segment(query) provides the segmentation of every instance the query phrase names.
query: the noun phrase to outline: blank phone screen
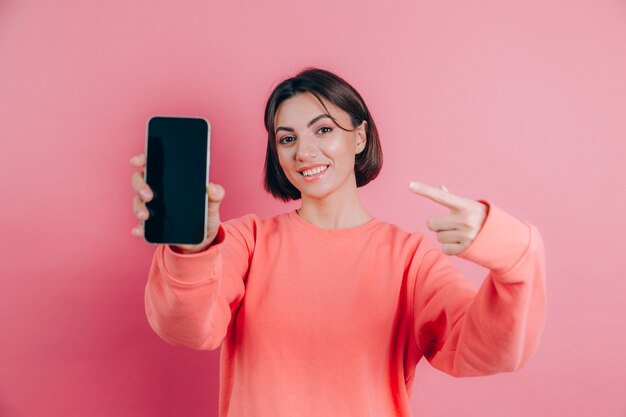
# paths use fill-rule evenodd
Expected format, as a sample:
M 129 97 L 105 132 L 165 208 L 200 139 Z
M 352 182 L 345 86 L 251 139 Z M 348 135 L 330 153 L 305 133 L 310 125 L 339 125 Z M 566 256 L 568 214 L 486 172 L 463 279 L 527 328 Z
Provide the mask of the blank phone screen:
M 167 117 L 153 117 L 148 121 L 147 136 L 147 157 L 145 178 L 154 195 L 153 199 L 145 204 L 150 214 L 144 225 L 145 238 L 148 242 L 155 243 L 182 244 L 198 244 L 204 239 L 206 227 L 206 188 L 208 181 L 209 125 L 206 120 L 199 118 Z

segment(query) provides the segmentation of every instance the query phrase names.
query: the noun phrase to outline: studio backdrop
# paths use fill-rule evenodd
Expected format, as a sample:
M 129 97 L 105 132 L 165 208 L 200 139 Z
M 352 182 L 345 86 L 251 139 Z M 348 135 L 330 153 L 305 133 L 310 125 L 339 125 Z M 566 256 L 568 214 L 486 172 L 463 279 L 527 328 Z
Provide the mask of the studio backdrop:
M 273 200 L 261 187 L 266 137 L 262 112 L 268 94 L 278 82 L 308 66 L 328 69 L 344 77 L 362 93 L 379 128 L 384 155 L 381 176 L 360 191 L 366 207 L 377 217 L 438 242 L 425 223 L 432 216 L 447 214 L 444 208 L 409 191 L 409 180 L 444 186 L 457 195 L 487 200 L 540 230 L 546 249 L 548 311 L 545 330 L 538 350 L 522 371 L 481 378 L 454 378 L 436 371 L 424 360 L 418 366 L 410 402 L 415 416 L 626 416 L 626 324 L 624 259 L 626 196 L 626 2 L 617 0 L 447 1 L 374 2 L 322 0 L 314 2 L 275 1 L 65 1 L 1 0 L 0 7 L 0 417 L 68 417 L 217 416 L 219 351 L 198 351 L 169 345 L 152 331 L 145 316 L 143 295 L 154 247 L 129 233 L 137 223 L 133 214 L 130 157 L 144 151 L 146 119 L 155 114 L 206 117 L 212 124 L 210 179 L 227 189 L 221 212 L 224 219 L 255 213 L 264 218 L 298 207 Z M 478 286 L 488 270 L 453 256 L 454 263 Z

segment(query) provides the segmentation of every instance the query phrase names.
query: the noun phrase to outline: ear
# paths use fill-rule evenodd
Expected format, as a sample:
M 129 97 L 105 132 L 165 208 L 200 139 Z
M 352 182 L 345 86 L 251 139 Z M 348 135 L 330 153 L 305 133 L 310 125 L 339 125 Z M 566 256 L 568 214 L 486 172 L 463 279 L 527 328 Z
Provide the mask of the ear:
M 356 135 L 357 133 L 356 142 L 356 154 L 358 154 L 362 152 L 365 148 L 367 141 L 367 122 L 364 120 L 356 129 Z

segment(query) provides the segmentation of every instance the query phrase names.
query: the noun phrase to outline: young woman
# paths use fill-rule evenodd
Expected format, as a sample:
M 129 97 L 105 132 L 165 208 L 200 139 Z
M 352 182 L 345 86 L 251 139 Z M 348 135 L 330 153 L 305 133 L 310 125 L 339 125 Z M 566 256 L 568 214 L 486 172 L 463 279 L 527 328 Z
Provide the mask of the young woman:
M 225 195 L 223 187 L 212 183 L 207 190 L 210 202 L 207 240 L 197 246 L 158 245 L 154 256 L 145 293 L 146 313 L 154 331 L 172 344 L 210 350 L 221 347 L 219 416 L 411 416 L 409 401 L 416 363 L 424 356 L 434 367 L 454 376 L 476 376 L 518 370 L 535 351 L 543 327 L 545 306 L 543 241 L 534 225 L 517 220 L 488 201 L 467 199 L 439 188 L 413 183 L 410 189 L 450 208 L 450 215 L 429 218 L 428 227 L 436 232 L 441 250 L 418 232 L 409 233 L 369 215 L 356 190 L 376 177 L 383 162 L 376 126 L 359 93 L 340 77 L 324 70 L 310 69 L 280 83 L 268 99 L 264 116 L 268 137 L 265 171 L 265 189 L 281 200 L 301 199 L 299 209 L 263 220 L 254 214 L 220 222 L 219 205 Z M 457 255 L 491 270 L 477 290 L 445 255 Z M 139 171 L 133 177 L 136 216 L 142 221 L 147 218 L 145 204 L 152 196 Z M 145 159 L 143 153 L 130 160 L 134 166 L 143 167 Z M 142 236 L 141 224 L 132 233 Z

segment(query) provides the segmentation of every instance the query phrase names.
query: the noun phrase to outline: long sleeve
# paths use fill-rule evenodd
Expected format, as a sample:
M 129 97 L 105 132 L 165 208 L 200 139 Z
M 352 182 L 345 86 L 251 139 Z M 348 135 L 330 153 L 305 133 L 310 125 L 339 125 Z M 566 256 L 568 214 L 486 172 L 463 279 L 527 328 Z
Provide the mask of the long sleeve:
M 169 245 L 158 245 L 154 254 L 145 291 L 145 308 L 149 323 L 155 332 L 170 343 L 197 349 L 212 350 L 220 346 L 234 315 L 240 304 L 245 292 L 245 280 L 249 264 L 254 248 L 255 216 L 246 216 L 242 218 L 221 223 L 215 243 L 205 251 L 193 254 L 182 254 L 172 251 Z
M 411 416 L 410 396 L 416 363 L 425 356 L 436 367 L 454 375 L 479 375 L 518 368 L 535 349 L 543 323 L 543 251 L 537 230 L 492 206 L 476 239 L 462 256 L 491 270 L 479 291 L 454 267 L 452 261 L 419 233 L 409 233 L 394 225 L 374 219 L 362 225 L 343 229 L 324 229 L 307 222 L 294 211 L 261 220 L 249 217 L 223 223 L 217 243 L 206 251 L 191 255 L 176 254 L 164 246 L 157 248 L 146 289 L 146 310 L 153 329 L 171 343 L 202 349 L 220 348 L 219 416 L 223 417 L 286 416 L 313 417 L 329 415 L 345 417 Z
M 471 246 L 458 256 L 488 268 L 489 272 L 478 290 L 463 275 L 446 255 L 428 242 L 417 275 L 413 302 L 414 332 L 418 349 L 434 367 L 454 376 L 476 376 L 517 370 L 521 368 L 535 351 L 545 323 L 545 258 L 543 242 L 537 229 L 532 225 L 518 220 L 485 200 L 478 200 L 488 205 L 489 210 L 485 222 Z

